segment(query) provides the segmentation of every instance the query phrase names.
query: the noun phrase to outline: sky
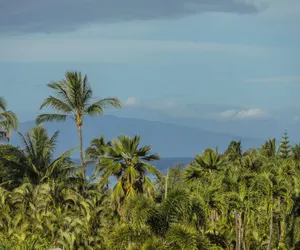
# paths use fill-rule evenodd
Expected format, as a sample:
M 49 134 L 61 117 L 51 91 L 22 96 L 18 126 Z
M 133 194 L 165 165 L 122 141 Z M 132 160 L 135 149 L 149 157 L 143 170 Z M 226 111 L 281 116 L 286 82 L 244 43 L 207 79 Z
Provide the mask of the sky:
M 67 70 L 76 70 L 88 74 L 95 98 L 115 96 L 121 99 L 126 108 L 137 108 L 147 110 L 160 111 L 179 118 L 200 116 L 205 119 L 241 120 L 260 119 L 270 119 L 276 116 L 283 117 L 288 109 L 291 120 L 300 121 L 300 104 L 299 100 L 300 86 L 300 0 L 294 0 L 140 0 L 28 0 L 0 1 L 0 95 L 5 97 L 10 108 L 16 112 L 22 121 L 34 119 L 42 102 L 50 93 L 45 84 L 55 80 L 61 80 Z

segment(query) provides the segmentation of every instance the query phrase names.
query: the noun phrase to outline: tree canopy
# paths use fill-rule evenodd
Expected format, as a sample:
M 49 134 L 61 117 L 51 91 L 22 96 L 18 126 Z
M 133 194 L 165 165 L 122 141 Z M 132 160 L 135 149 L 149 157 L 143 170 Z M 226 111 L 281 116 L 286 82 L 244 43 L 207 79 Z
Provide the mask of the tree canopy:
M 23 133 L 18 133 L 21 145 L 17 147 L 9 144 L 9 140 L 0 145 L 0 249 L 86 249 L 163 250 L 167 249 L 182 250 L 214 250 L 223 249 L 247 250 L 300 249 L 300 144 L 291 145 L 286 130 L 278 146 L 275 139 L 269 139 L 259 148 L 244 149 L 241 141 L 232 141 L 224 152 L 209 148 L 197 153 L 192 161 L 187 165 L 179 164 L 158 169 L 154 166 L 161 158 L 150 145 L 143 145 L 140 135 L 131 136 L 121 135 L 114 139 L 107 140 L 102 136 L 93 139 L 85 150 L 80 139 L 81 166 L 76 166 L 71 157 L 72 149 L 62 152 L 56 152 L 59 141 L 59 130 L 51 134 L 40 124 Z M 37 122 L 52 121 L 63 121 L 68 117 L 72 118 L 79 129 L 79 138 L 83 139 L 81 132 L 84 115 L 102 114 L 104 106 L 120 107 L 118 99 L 112 98 L 92 102 L 92 91 L 88 83 L 87 78 L 76 72 L 66 72 L 66 79 L 47 85 L 53 90 L 55 95 L 48 97 L 40 107 L 49 106 L 59 113 L 45 114 L 37 116 Z M 7 111 L 5 99 L 0 98 L 0 134 L 7 138 L 11 129 L 17 129 L 17 116 L 11 111 Z M 96 165 L 90 178 L 85 177 L 86 168 L 92 164 Z

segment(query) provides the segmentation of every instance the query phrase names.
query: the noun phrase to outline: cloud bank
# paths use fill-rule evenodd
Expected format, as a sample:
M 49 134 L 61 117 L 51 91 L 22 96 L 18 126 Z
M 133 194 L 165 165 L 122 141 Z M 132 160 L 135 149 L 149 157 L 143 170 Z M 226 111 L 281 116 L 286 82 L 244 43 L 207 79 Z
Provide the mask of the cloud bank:
M 225 120 L 223 121 L 232 120 L 244 120 L 263 119 L 269 116 L 268 115 L 267 112 L 259 108 L 244 108 L 229 109 L 222 111 L 217 111 L 213 109 L 213 106 L 206 106 L 205 110 L 201 109 L 201 104 L 198 108 L 190 105 L 184 104 L 176 101 L 155 99 L 156 100 L 147 100 L 141 101 L 135 97 L 129 97 L 123 103 L 125 108 L 145 108 L 158 111 L 162 114 L 174 117 L 191 118 L 198 118 L 212 120 Z
M 187 41 L 163 40 L 121 40 L 99 39 L 93 39 L 89 40 L 85 39 L 78 40 L 62 39 L 45 39 L 35 40 L 31 39 L 23 40 L 18 40 L 2 39 L 0 42 L 0 61 L 46 62 L 85 62 L 83 61 L 91 62 L 108 61 L 113 62 L 144 59 L 147 54 L 151 59 L 156 53 L 162 61 L 162 55 L 170 53 L 201 53 L 205 52 L 222 53 L 228 53 L 237 55 L 256 56 L 261 56 L 269 53 L 267 49 L 263 47 L 239 44 L 203 43 L 199 43 Z
M 223 111 L 217 115 L 221 118 L 232 119 L 253 119 L 262 118 L 266 116 L 266 114 L 262 109 L 256 108 L 249 108 L 251 109 L 235 110 L 235 109 Z
M 137 20 L 144 20 L 165 19 L 178 18 L 193 14 L 208 12 L 228 12 L 245 14 L 246 13 L 258 13 L 268 0 L 171 0 L 91 0 L 12 0 L 10 1 L 0 1 L 0 32 L 55 32 L 75 30 L 83 25 L 100 22 L 115 22 Z
M 137 98 L 133 97 L 128 97 L 130 98 L 127 98 L 123 104 L 125 107 L 130 107 L 135 106 L 139 103 L 138 102 Z

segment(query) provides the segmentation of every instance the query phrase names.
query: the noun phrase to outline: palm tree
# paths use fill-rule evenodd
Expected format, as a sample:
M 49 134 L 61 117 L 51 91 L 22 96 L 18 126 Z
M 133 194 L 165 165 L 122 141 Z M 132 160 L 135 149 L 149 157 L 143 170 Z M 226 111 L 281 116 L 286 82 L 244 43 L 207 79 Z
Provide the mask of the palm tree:
M 276 145 L 276 139 L 274 138 L 272 139 L 268 139 L 262 146 L 259 151 L 260 151 L 261 155 L 262 155 L 269 158 L 274 157 L 277 155 L 278 151 Z
M 28 171 L 27 175 L 34 180 L 38 180 L 38 183 L 48 179 L 49 178 L 55 179 L 57 182 L 61 179 L 67 178 L 74 168 L 74 164 L 70 158 L 70 154 L 73 149 L 65 151 L 56 158 L 54 158 L 54 155 L 57 143 L 57 139 L 59 135 L 59 131 L 57 131 L 50 137 L 46 129 L 39 126 L 40 127 L 35 127 L 29 132 L 25 133 L 25 136 L 20 133 L 21 140 L 24 146 L 24 154 L 26 157 L 28 165 Z
M 147 192 L 149 196 L 152 196 L 153 186 L 150 179 L 145 175 L 148 173 L 159 176 L 160 172 L 154 167 L 147 162 L 160 159 L 160 156 L 156 154 L 150 154 L 151 146 L 147 145 L 148 146 L 139 147 L 140 141 L 140 136 L 135 136 L 132 138 L 122 135 L 116 140 L 111 140 L 111 146 L 106 148 L 106 156 L 100 159 L 101 164 L 96 167 L 96 171 L 100 172 L 102 178 L 99 185 L 104 185 L 108 183 L 110 177 L 113 176 L 117 178 L 117 182 L 113 189 L 113 194 L 121 204 L 125 197 L 134 195 L 137 193 Z
M 11 156 L 7 155 L 7 162 L 18 167 L 18 169 L 23 169 L 24 177 L 28 178 L 32 184 L 38 184 L 50 178 L 54 179 L 58 181 L 62 179 L 67 178 L 74 168 L 74 164 L 71 160 L 70 155 L 72 149 L 65 152 L 61 154 L 58 158 L 54 158 L 54 153 L 56 148 L 57 140 L 59 133 L 57 130 L 52 137 L 49 136 L 46 129 L 39 126 L 40 127 L 35 127 L 24 135 L 19 133 L 24 149 L 20 150 L 18 149 L 14 149 L 13 153 L 18 156 L 18 161 L 14 160 L 11 160 Z
M 240 164 L 241 162 L 242 154 L 243 156 L 241 141 L 231 141 L 231 142 L 224 154 L 225 155 L 227 156 L 229 161 L 232 162 L 234 162 L 236 164 Z
M 90 146 L 86 149 L 85 154 L 86 157 L 85 162 L 87 165 L 95 163 L 98 168 L 102 167 L 101 166 L 101 160 L 106 154 L 106 148 L 112 145 L 110 141 L 106 142 L 104 136 L 102 136 L 98 138 L 95 138 L 91 141 Z M 90 175 L 89 181 L 95 182 L 97 178 L 97 173 L 94 171 L 92 175 L 91 177 Z
M 215 151 L 209 148 L 204 151 L 202 155 L 196 154 L 194 162 L 193 161 L 192 166 L 202 170 L 206 172 L 218 171 L 222 169 L 226 164 L 226 160 L 224 156 L 218 153 L 218 151 Z
M 253 202 L 253 198 L 257 194 L 249 188 L 252 178 L 249 178 L 249 173 L 245 170 L 241 171 L 238 169 L 232 168 L 229 173 L 224 180 L 224 185 L 226 192 L 224 193 L 224 197 L 227 204 L 227 211 L 231 211 L 227 215 L 230 219 L 230 214 L 233 213 L 234 217 L 236 245 L 235 249 L 240 250 L 241 248 L 246 249 L 246 241 L 245 239 L 247 235 L 247 223 L 250 219 L 254 209 L 251 209 L 254 207 Z
M 6 139 L 9 143 L 11 136 L 11 131 L 13 128 L 15 131 L 18 127 L 18 118 L 17 118 L 16 114 L 11 111 L 7 110 L 7 105 L 5 100 L 3 99 L 5 98 L 0 97 L 0 139 Z
M 62 122 L 69 118 L 75 121 L 78 131 L 80 150 L 80 159 L 82 167 L 82 177 L 85 178 L 86 174 L 86 165 L 84 160 L 83 149 L 82 128 L 85 115 L 103 115 L 103 109 L 110 106 L 120 108 L 121 106 L 120 101 L 116 98 L 105 98 L 92 102 L 93 94 L 92 89 L 89 84 L 87 74 L 83 78 L 81 73 L 75 71 L 73 72 L 66 72 L 65 79 L 58 81 L 54 81 L 47 85 L 50 88 L 54 91 L 54 96 L 50 95 L 41 105 L 40 110 L 46 107 L 50 107 L 59 113 L 51 114 L 41 114 L 36 118 L 36 122 L 39 124 L 43 122 Z
M 201 155 L 197 154 L 194 161 L 185 170 L 184 177 L 186 181 L 190 182 L 192 181 L 196 183 L 198 180 L 201 184 L 201 188 L 197 186 L 196 190 L 197 196 L 200 197 L 207 210 L 207 214 L 209 214 L 211 219 L 211 228 L 214 235 L 216 235 L 216 224 L 218 216 L 221 212 L 222 203 L 222 199 L 220 197 L 220 192 L 223 168 L 226 166 L 226 160 L 225 156 L 218 153 L 218 150 L 206 149 Z

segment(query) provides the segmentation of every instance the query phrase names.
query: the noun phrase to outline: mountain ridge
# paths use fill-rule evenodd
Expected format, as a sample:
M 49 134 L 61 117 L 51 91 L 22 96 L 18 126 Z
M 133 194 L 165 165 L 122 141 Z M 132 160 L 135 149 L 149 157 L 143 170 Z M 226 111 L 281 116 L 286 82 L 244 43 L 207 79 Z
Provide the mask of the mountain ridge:
M 141 135 L 141 145 L 148 144 L 152 146 L 153 152 L 158 153 L 163 157 L 192 157 L 197 153 L 201 153 L 204 149 L 209 147 L 214 148 L 219 147 L 220 151 L 225 150 L 232 140 L 241 140 L 244 149 L 251 147 L 258 147 L 262 144 L 264 140 L 257 138 L 250 138 L 217 132 L 206 131 L 205 129 L 189 127 L 160 121 L 150 121 L 136 118 L 120 117 L 109 115 L 94 117 L 86 117 L 83 126 L 83 131 L 84 147 L 87 147 L 92 139 L 103 135 L 107 140 L 116 139 L 121 133 L 130 136 Z M 72 120 L 68 120 L 63 123 L 45 123 L 44 125 L 51 135 L 57 130 L 60 131 L 58 148 L 57 151 L 61 152 L 73 147 L 77 147 L 78 143 L 78 139 L 76 126 Z M 20 124 L 19 132 L 23 133 L 27 131 L 36 124 L 34 121 L 28 121 Z M 20 145 L 18 137 L 14 135 L 11 142 L 16 145 Z

